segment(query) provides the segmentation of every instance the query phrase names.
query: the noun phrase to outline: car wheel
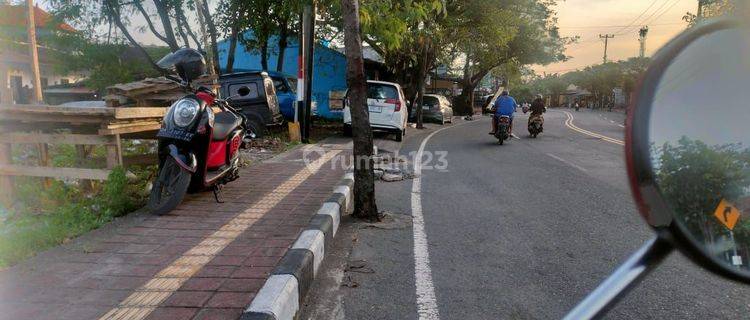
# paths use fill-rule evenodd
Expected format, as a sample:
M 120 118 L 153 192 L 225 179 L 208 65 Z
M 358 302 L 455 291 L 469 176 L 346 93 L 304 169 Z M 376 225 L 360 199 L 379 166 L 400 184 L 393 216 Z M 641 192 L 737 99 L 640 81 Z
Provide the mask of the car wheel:
M 351 137 L 352 135 L 352 126 L 350 125 L 344 124 L 343 127 L 343 135 L 347 137 Z
M 255 135 L 255 138 L 260 138 L 264 137 L 265 133 L 265 126 L 264 126 L 259 122 L 255 119 L 251 118 L 248 118 L 246 124 L 247 128 L 247 132 L 248 136 L 251 133 Z

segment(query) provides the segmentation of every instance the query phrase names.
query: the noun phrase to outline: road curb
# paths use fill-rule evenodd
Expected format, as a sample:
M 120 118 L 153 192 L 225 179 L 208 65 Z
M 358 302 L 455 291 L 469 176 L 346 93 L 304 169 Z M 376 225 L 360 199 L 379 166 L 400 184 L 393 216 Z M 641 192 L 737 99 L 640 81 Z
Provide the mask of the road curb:
M 296 316 L 327 252 L 331 247 L 341 220 L 341 216 L 350 213 L 353 207 L 352 192 L 354 181 L 353 173 L 349 172 L 343 176 L 341 181 L 333 190 L 332 194 L 313 216 L 309 224 L 299 235 L 292 246 L 286 253 L 242 315 L 241 320 L 293 320 Z

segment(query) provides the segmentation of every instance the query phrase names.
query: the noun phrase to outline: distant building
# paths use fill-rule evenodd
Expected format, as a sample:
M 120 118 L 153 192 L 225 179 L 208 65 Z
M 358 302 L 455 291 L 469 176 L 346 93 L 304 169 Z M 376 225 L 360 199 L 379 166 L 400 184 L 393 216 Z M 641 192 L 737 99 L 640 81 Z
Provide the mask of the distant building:
M 34 85 L 28 41 L 27 26 L 28 11 L 25 5 L 5 5 L 0 5 L 0 57 L 0 101 L 4 103 L 30 103 L 32 91 Z M 82 74 L 59 74 L 55 69 L 55 65 L 61 62 L 55 60 L 51 53 L 54 49 L 47 46 L 44 39 L 55 31 L 76 32 L 74 28 L 65 23 L 53 24 L 53 16 L 41 9 L 35 6 L 35 23 L 37 31 L 41 84 L 43 89 L 49 86 L 75 83 L 86 76 Z
M 329 101 L 329 93 L 347 90 L 346 75 L 346 57 L 341 51 L 318 43 L 315 47 L 314 55 L 312 96 L 317 115 L 325 118 L 336 119 L 343 117 L 343 111 L 338 108 L 331 108 Z M 365 71 L 368 79 L 376 79 L 388 81 L 391 77 L 382 62 L 382 58 L 369 47 L 365 47 Z M 262 70 L 260 53 L 256 51 L 248 52 L 242 44 L 238 43 L 235 52 L 234 68 L 248 70 Z M 290 37 L 284 55 L 284 60 L 282 73 L 293 76 L 297 74 L 298 64 L 299 43 L 295 37 Z M 272 36 L 269 40 L 268 58 L 268 69 L 276 71 L 278 56 L 278 38 Z M 229 39 L 218 42 L 219 56 L 219 62 L 222 69 L 226 67 L 229 45 Z M 252 31 L 245 31 L 245 38 L 252 37 Z

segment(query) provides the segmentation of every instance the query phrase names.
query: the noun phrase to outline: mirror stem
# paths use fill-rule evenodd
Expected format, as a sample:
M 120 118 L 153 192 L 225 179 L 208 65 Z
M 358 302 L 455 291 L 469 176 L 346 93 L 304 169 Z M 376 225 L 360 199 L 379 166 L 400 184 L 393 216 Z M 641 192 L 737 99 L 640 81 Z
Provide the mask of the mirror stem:
M 616 301 L 624 295 L 637 284 L 673 250 L 673 245 L 659 235 L 649 241 L 636 252 L 624 263 L 571 311 L 567 315 L 563 320 L 575 320 L 598 319 L 604 315 L 613 306 Z

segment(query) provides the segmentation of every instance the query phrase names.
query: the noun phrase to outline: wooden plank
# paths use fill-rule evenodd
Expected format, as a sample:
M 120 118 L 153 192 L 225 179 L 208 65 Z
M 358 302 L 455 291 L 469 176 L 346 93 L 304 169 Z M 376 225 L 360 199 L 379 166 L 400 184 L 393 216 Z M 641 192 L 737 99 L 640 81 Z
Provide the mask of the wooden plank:
M 166 112 L 167 108 L 159 107 L 129 107 L 125 108 L 115 108 L 114 119 L 127 119 L 150 118 L 162 118 Z
M 52 114 L 36 113 L 38 114 L 30 113 L 20 113 L 4 112 L 0 111 L 0 121 L 12 121 L 37 122 L 46 122 L 59 123 L 64 125 L 68 124 L 102 123 L 107 121 L 107 117 L 86 115 L 74 115 Z
M 106 180 L 111 171 L 103 169 L 88 169 L 74 168 L 52 167 L 40 167 L 17 165 L 0 165 L 0 176 L 24 176 L 39 177 L 62 178 L 84 179 L 95 180 Z
M 48 105 L 26 104 L 2 104 L 0 107 L 0 113 L 22 113 L 41 114 L 70 115 L 94 116 L 101 117 L 110 117 L 114 115 L 114 108 L 82 106 L 66 106 Z
M 33 133 L 0 133 L 0 143 L 23 144 L 33 144 L 37 143 L 56 144 L 96 145 L 112 145 L 116 144 L 115 138 L 111 136 L 90 135 L 80 134 L 55 134 Z
M 127 127 L 123 127 L 114 129 L 109 129 L 103 128 L 99 130 L 99 134 L 104 135 L 126 134 L 147 131 L 152 131 L 157 130 L 162 126 L 158 121 L 153 123 L 149 124 L 136 125 Z

